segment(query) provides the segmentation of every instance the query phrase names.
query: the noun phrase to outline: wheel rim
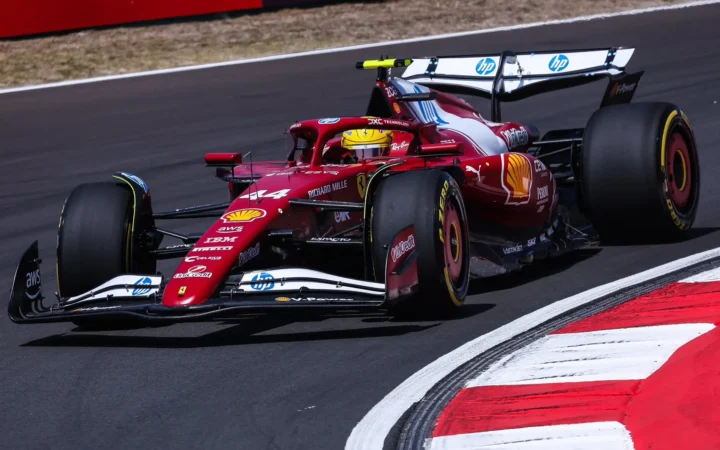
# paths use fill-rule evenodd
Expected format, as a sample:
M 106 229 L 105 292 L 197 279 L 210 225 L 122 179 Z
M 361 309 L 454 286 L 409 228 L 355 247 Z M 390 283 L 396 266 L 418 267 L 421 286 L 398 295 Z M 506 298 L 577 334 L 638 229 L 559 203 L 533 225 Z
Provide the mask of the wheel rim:
M 668 195 L 671 200 L 679 212 L 684 212 L 693 205 L 690 205 L 694 187 L 692 162 L 687 144 L 682 134 L 676 131 L 671 135 L 666 148 L 668 159 L 667 177 Z
M 450 201 L 446 205 L 445 217 L 446 225 L 444 229 L 445 253 L 445 260 L 448 273 L 453 284 L 457 285 L 461 278 L 463 266 L 463 238 L 462 227 L 457 209 L 454 202 Z

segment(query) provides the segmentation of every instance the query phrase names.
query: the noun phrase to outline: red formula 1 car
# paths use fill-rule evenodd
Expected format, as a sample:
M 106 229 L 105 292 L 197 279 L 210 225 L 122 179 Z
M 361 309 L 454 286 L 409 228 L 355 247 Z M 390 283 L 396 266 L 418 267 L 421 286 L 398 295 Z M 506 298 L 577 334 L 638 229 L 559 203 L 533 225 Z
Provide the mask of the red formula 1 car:
M 8 315 L 17 323 L 68 321 L 84 324 L 123 319 L 157 321 L 199 320 L 233 313 L 299 309 L 340 310 L 381 309 L 391 313 L 418 312 L 436 317 L 461 307 L 471 278 L 502 274 L 534 261 L 608 240 L 677 239 L 691 227 L 699 200 L 699 166 L 694 136 L 684 112 L 668 103 L 630 103 L 643 72 L 628 74 L 624 69 L 634 48 L 605 49 L 364 61 L 357 68 L 378 70 L 366 116 L 309 120 L 293 124 L 288 131 L 293 145 L 285 161 L 244 162 L 240 154 L 207 154 L 205 160 L 229 186 L 231 201 L 154 213 L 147 185 L 135 175 L 116 173 L 112 182 L 79 185 L 67 199 L 62 211 L 57 244 L 58 302 L 48 305 L 42 294 L 37 241 L 22 255 L 13 286 Z M 606 78 L 610 80 L 601 104 L 584 129 L 552 130 L 541 138 L 533 126 L 500 120 L 500 103 Z M 159 220 L 213 216 L 218 220 L 203 233 L 183 235 L 157 227 Z M 484 97 L 491 100 L 491 120 L 486 120 L 457 93 Z M 167 278 L 156 272 L 157 259 L 183 258 L 175 272 Z M 160 248 L 162 237 L 179 238 L 183 244 Z M 346 141 L 363 134 L 366 145 L 349 145 Z M 391 77 L 391 68 L 406 67 L 402 77 Z M 374 134 L 385 140 L 383 146 L 370 145 Z

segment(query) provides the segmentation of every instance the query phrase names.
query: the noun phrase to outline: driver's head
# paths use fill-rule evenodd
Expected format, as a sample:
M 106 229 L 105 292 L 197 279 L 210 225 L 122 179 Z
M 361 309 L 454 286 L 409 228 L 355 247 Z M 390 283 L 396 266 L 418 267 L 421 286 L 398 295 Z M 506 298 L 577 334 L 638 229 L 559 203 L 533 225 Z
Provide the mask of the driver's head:
M 393 139 L 393 133 L 387 130 L 367 129 L 357 129 L 355 130 L 349 130 L 342 133 L 341 146 L 345 149 L 351 151 L 356 158 L 361 159 L 369 158 L 379 156 L 388 151 Z

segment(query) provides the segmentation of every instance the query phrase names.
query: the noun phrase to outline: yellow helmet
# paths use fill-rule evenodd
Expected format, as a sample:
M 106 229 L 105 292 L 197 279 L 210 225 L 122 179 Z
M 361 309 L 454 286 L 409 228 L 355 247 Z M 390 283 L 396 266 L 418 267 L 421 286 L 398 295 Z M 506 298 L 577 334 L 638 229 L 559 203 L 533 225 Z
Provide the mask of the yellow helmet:
M 366 129 L 356 129 L 343 132 L 341 142 L 341 146 L 346 149 L 351 150 L 360 155 L 360 158 L 366 158 L 380 155 L 383 149 L 389 148 L 393 139 L 393 133 L 388 130 Z

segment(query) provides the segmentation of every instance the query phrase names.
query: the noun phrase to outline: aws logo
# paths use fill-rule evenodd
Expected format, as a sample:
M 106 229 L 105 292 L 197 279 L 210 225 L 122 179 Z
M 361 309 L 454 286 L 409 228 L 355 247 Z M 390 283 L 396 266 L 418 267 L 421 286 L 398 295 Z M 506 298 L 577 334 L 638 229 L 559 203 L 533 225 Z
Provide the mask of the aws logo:
M 530 162 L 525 156 L 514 153 L 506 153 L 501 157 L 502 167 L 502 175 L 501 180 L 502 186 L 508 195 L 505 204 L 521 205 L 529 202 L 532 183 L 532 170 Z

